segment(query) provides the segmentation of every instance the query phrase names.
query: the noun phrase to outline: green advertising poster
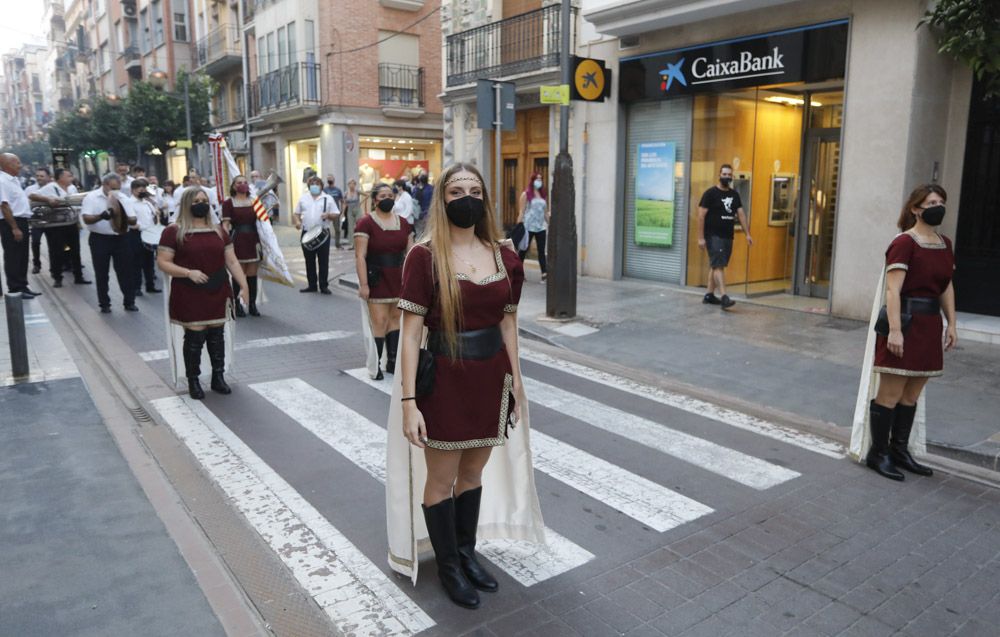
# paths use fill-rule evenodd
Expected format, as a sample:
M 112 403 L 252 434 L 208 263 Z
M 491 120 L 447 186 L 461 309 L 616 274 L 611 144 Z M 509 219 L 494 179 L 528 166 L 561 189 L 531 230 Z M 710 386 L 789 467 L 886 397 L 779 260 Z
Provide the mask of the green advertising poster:
M 673 237 L 674 211 L 674 181 L 676 148 L 674 142 L 654 142 L 638 144 L 635 192 L 635 244 L 647 246 L 671 246 Z

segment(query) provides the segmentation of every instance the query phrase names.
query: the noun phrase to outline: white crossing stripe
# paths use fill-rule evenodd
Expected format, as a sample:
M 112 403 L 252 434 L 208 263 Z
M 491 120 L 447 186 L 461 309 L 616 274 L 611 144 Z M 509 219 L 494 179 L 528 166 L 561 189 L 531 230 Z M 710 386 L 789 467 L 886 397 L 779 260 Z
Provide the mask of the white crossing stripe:
M 353 332 L 335 330 L 286 336 L 257 339 L 235 344 L 234 350 L 239 351 L 302 343 L 341 339 L 353 336 Z M 145 361 L 165 360 L 169 358 L 168 349 L 141 352 L 139 356 Z
M 250 523 L 278 555 L 341 632 L 362 635 L 413 635 L 433 626 L 434 622 L 373 563 L 200 402 L 186 397 L 168 397 L 152 401 L 153 405 Z
M 798 472 L 776 465 L 755 457 L 670 428 L 662 424 L 542 382 L 525 377 L 525 390 L 535 403 L 559 412 L 595 427 L 665 453 L 755 489 L 764 490 L 800 476 Z
M 387 430 L 298 378 L 252 384 L 250 388 L 350 461 L 384 484 Z M 530 586 L 573 569 L 593 559 L 594 555 L 551 529 L 546 529 L 547 546 L 524 541 L 502 540 L 482 540 L 476 545 L 479 551 L 524 586 Z
M 658 531 L 665 531 L 713 512 L 711 508 L 649 480 L 540 432 L 536 428 L 531 434 L 534 468 L 611 507 L 616 509 Z M 392 393 L 388 381 L 377 382 L 370 379 L 364 368 L 346 371 L 349 375 L 386 393 Z
M 558 359 L 522 346 L 520 352 L 522 359 L 570 374 L 715 421 L 736 428 L 741 429 L 829 457 L 839 459 L 844 457 L 845 451 L 842 445 L 818 436 L 793 430 L 750 415 L 677 393 L 650 386 L 582 365 Z

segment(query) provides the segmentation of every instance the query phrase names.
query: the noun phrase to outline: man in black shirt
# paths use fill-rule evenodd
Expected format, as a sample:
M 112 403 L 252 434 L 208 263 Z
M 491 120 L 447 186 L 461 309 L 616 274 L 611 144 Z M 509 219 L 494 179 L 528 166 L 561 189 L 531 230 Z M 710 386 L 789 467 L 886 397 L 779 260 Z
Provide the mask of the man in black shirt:
M 753 243 L 739 193 L 730 187 L 733 179 L 733 167 L 728 164 L 723 164 L 720 169 L 718 185 L 708 189 L 703 195 L 699 203 L 699 247 L 706 249 L 710 260 L 710 268 L 708 290 L 703 299 L 704 304 L 720 304 L 724 310 L 735 304 L 726 293 L 724 273 L 732 252 L 735 222 L 737 217 L 745 233 L 748 246 Z M 714 294 L 717 287 L 721 295 L 721 299 Z

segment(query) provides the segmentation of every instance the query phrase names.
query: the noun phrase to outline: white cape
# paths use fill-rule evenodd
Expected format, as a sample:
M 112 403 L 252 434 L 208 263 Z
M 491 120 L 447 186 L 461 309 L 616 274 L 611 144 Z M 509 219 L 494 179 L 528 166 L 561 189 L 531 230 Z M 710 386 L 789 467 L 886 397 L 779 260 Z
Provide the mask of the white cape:
M 186 389 L 187 380 L 183 354 L 184 327 L 171 322 L 169 315 L 169 301 L 172 277 L 162 272 L 164 280 L 164 310 L 167 346 L 171 370 L 171 379 L 175 390 Z M 224 325 L 225 343 L 226 350 L 225 357 L 225 371 L 229 373 L 233 362 L 233 348 L 235 333 L 234 322 L 231 318 L 231 301 L 227 306 L 227 319 Z M 211 364 L 208 355 L 207 347 L 203 347 L 201 364 L 200 368 L 203 376 L 211 373 Z
M 367 300 L 359 298 L 361 306 L 362 335 L 366 351 L 366 367 L 370 378 L 375 379 L 381 362 L 374 339 L 373 332 L 371 326 L 371 320 Z
M 294 281 L 288 267 L 274 231 L 269 221 L 263 221 L 258 218 L 256 222 L 261 251 L 261 259 L 258 272 L 259 278 L 276 282 L 294 288 Z M 257 296 L 262 299 L 262 293 Z
M 869 424 L 869 403 L 877 394 L 880 374 L 873 371 L 876 339 L 874 326 L 881 308 L 884 303 L 886 274 L 884 266 L 876 288 L 870 321 L 853 422 L 849 453 L 857 461 L 864 462 L 871 444 L 871 436 Z M 922 392 L 917 404 L 914 426 L 910 440 L 909 449 L 914 456 L 926 456 L 926 421 L 925 392 Z
M 530 442 L 530 428 L 527 404 L 522 408 L 522 421 L 513 429 L 509 429 L 505 445 L 494 448 L 482 476 L 483 495 L 480 510 L 478 538 L 526 540 L 545 545 L 544 525 L 534 480 Z M 417 580 L 419 554 L 431 549 L 421 507 L 426 474 L 424 453 L 405 440 L 402 430 L 401 375 L 394 374 L 388 425 L 386 499 L 389 565 L 395 571 L 410 578 L 414 585 Z

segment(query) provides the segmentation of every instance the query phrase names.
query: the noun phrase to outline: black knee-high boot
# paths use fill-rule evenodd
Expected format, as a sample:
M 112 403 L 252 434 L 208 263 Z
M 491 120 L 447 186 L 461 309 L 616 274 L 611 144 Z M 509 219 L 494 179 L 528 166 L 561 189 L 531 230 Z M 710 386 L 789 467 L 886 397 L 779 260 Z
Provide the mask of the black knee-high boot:
M 259 317 L 260 314 L 257 308 L 256 302 L 258 290 L 258 280 L 257 276 L 251 276 L 247 278 L 249 298 L 249 316 Z
M 378 370 L 376 375 L 375 380 L 382 380 L 384 377 L 381 367 L 381 361 L 383 352 L 383 348 L 385 339 L 384 337 L 374 337 L 375 345 L 376 343 L 378 362 Z
M 199 377 L 200 373 L 201 351 L 206 339 L 205 331 L 197 331 L 185 329 L 182 349 L 185 367 L 185 374 L 188 380 L 189 392 L 192 399 L 203 399 L 205 394 L 200 384 Z
M 239 298 L 241 288 L 239 284 L 235 279 L 232 280 L 233 300 L 235 308 L 235 317 L 245 317 L 246 315 L 245 311 L 240 303 Z
M 223 394 L 230 394 L 232 390 L 228 385 L 224 379 L 225 357 L 225 343 L 224 326 L 210 327 L 206 331 L 206 341 L 210 360 L 212 365 L 211 388 L 215 392 Z
M 387 349 L 386 354 L 386 372 L 394 375 L 395 366 L 396 362 L 397 348 L 399 341 L 399 330 L 388 331 L 385 337 L 385 345 Z
M 908 443 L 916 411 L 916 405 L 904 405 L 900 402 L 895 409 L 895 416 L 891 430 L 889 449 L 889 455 L 898 467 L 919 475 L 928 476 L 933 475 L 933 470 L 929 467 L 918 463 L 908 451 Z
M 879 405 L 873 399 L 870 404 L 870 419 L 871 447 L 866 458 L 867 466 L 883 476 L 898 481 L 904 480 L 905 476 L 898 470 L 889 454 L 889 441 L 895 413 L 895 409 Z
M 458 605 L 468 608 L 478 608 L 480 601 L 478 593 L 464 573 L 458 551 L 455 524 L 455 501 L 450 497 L 430 507 L 422 506 L 429 537 L 434 550 L 440 580 L 451 600 Z
M 455 515 L 457 548 L 462 568 L 469 581 L 480 591 L 493 592 L 498 591 L 498 582 L 477 560 L 475 550 L 482 487 L 463 492 L 455 498 Z

